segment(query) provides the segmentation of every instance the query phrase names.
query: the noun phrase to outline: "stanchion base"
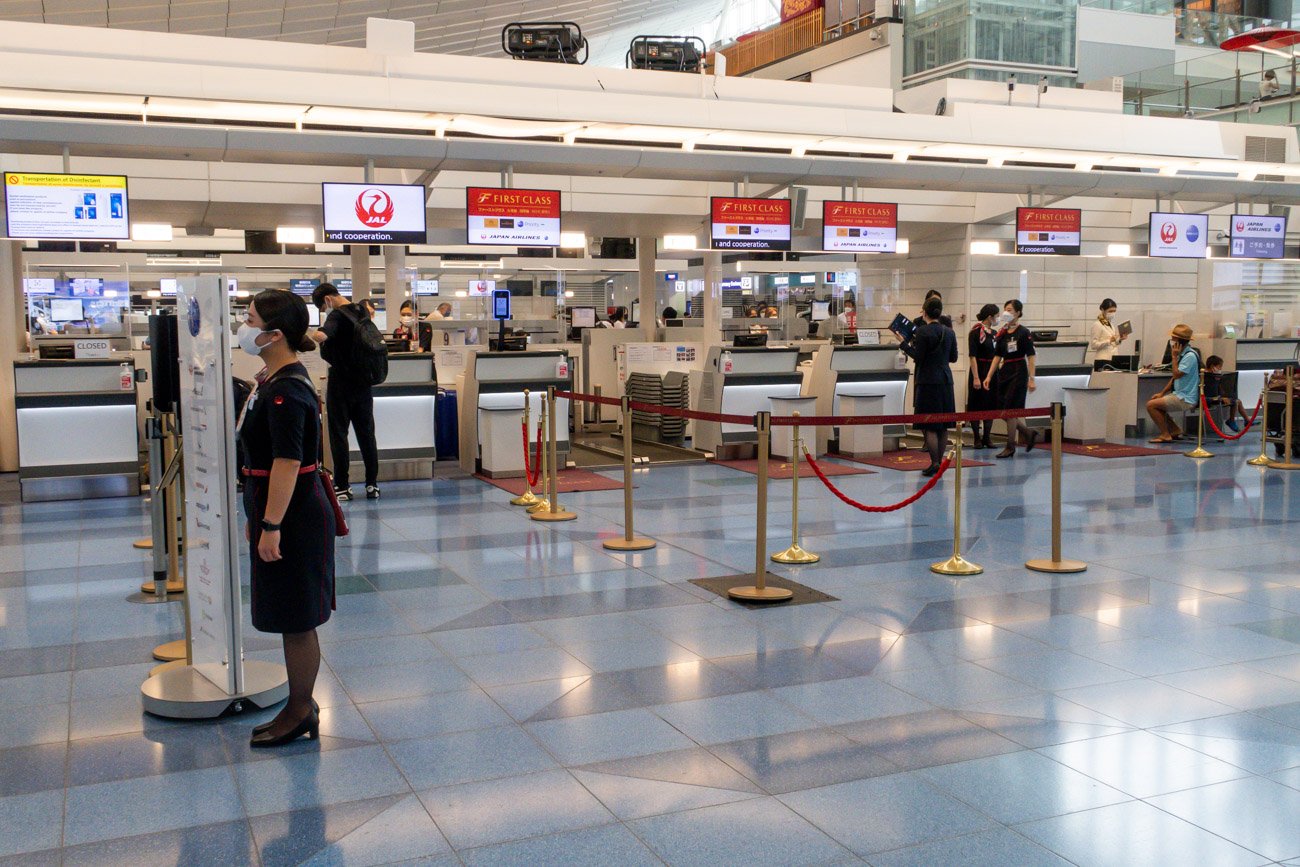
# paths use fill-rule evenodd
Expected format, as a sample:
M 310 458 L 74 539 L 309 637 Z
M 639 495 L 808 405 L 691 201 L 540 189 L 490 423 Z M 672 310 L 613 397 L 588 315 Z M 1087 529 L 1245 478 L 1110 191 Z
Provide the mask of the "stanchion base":
M 154 659 L 165 662 L 169 662 L 179 660 L 184 660 L 186 656 L 186 642 L 182 639 L 158 645 L 152 653 Z
M 933 573 L 947 575 L 972 575 L 979 574 L 984 571 L 982 567 L 967 561 L 959 555 L 955 555 L 948 560 L 934 564 L 930 568 Z
M 1201 459 L 1214 457 L 1215 455 L 1201 447 L 1198 446 L 1197 448 L 1185 453 L 1184 456 L 1191 458 Z
M 528 514 L 535 514 L 544 511 L 550 511 L 550 505 L 548 500 L 544 498 L 540 498 L 535 504 L 527 508 L 526 510 Z
M 540 512 L 530 515 L 532 520 L 546 522 L 556 522 L 571 521 L 577 519 L 577 514 L 563 510 L 565 509 L 557 503 L 555 511 L 550 511 Z
M 267 708 L 285 699 L 288 694 L 287 675 L 283 665 L 250 659 L 244 663 L 245 692 L 237 695 L 226 694 L 191 666 L 183 666 L 160 672 L 157 676 L 146 679 L 141 686 L 142 705 L 146 712 L 160 717 L 182 719 L 213 719 L 229 712 L 241 713 L 252 708 Z
M 1245 462 L 1251 466 L 1262 467 L 1266 467 L 1271 463 L 1271 459 L 1266 454 L 1262 454 Z
M 794 592 L 788 589 L 769 585 L 761 589 L 752 584 L 731 587 L 726 591 L 729 597 L 736 600 L 753 603 L 776 603 L 792 601 Z M 751 579 L 755 576 L 751 575 L 736 576 L 737 579 Z
M 128 602 L 136 604 L 143 604 L 147 605 L 158 604 L 166 604 L 181 601 L 181 595 L 177 594 L 173 595 L 169 594 L 165 597 L 157 595 L 151 592 L 147 593 L 143 592 L 134 592 L 125 597 Z
M 186 667 L 187 663 L 184 659 L 177 659 L 163 662 L 153 667 L 148 673 L 148 677 L 153 678 L 165 672 L 174 670 Z
M 541 500 L 530 490 L 524 494 L 510 500 L 509 503 L 514 506 L 530 507 L 538 504 Z
M 185 589 L 184 582 L 176 580 L 170 580 L 166 582 L 166 591 L 168 595 L 183 593 Z M 151 595 L 155 594 L 155 584 L 152 580 L 141 583 L 140 592 Z
M 778 563 L 795 565 L 816 563 L 820 561 L 820 555 L 807 551 L 797 544 L 793 544 L 785 550 L 771 555 L 771 560 Z
M 602 544 L 604 549 L 616 551 L 637 551 L 648 550 L 656 547 L 657 542 L 653 540 L 645 538 L 636 538 L 630 539 L 622 538 L 606 540 Z
M 1300 463 L 1285 461 L 1271 461 L 1267 464 L 1267 468 L 1271 469 L 1292 470 L 1300 470 Z
M 133 548 L 141 550 L 151 550 L 153 547 L 153 540 L 150 538 L 142 538 L 133 542 Z
M 1060 574 L 1069 573 L 1076 573 L 1086 571 L 1088 565 L 1081 561 L 1064 559 L 1057 561 L 1046 559 L 1028 560 L 1024 566 L 1030 570 L 1039 572 Z

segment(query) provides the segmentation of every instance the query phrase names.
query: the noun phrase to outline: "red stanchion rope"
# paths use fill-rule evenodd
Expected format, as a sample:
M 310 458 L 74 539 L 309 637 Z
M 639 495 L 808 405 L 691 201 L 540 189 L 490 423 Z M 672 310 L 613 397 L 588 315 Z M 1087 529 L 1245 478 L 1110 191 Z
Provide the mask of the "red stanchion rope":
M 1210 413 L 1208 404 L 1203 394 L 1201 398 L 1202 410 L 1204 417 L 1212 430 L 1219 438 L 1230 441 L 1237 440 L 1245 436 L 1249 431 L 1258 417 L 1264 402 L 1264 397 L 1262 393 L 1252 416 L 1241 431 L 1234 435 L 1229 435 L 1220 430 Z
M 530 451 L 526 424 L 521 421 L 521 430 L 523 442 L 523 450 L 526 478 L 529 488 L 535 486 L 540 482 L 541 468 L 541 458 L 542 440 L 541 425 L 538 426 L 537 443 L 537 454 L 530 467 Z
M 915 494 L 900 502 L 886 506 L 875 506 L 863 504 L 849 497 L 836 487 L 823 472 L 816 461 L 805 447 L 803 453 L 809 465 L 827 489 L 839 499 L 850 506 L 861 511 L 871 513 L 887 513 L 900 510 L 914 503 L 934 488 L 950 466 L 951 456 L 945 456 L 941 463 L 937 472 Z

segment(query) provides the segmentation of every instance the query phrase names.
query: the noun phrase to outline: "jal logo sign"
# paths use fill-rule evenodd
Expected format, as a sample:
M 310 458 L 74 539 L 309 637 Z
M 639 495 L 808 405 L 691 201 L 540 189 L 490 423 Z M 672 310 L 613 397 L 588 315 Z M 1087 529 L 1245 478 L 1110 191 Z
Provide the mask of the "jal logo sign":
M 1178 231 L 1176 225 L 1171 222 L 1166 222 L 1162 224 L 1160 231 L 1160 237 L 1163 243 L 1168 244 L 1174 244 L 1178 238 Z
M 373 228 L 383 228 L 391 221 L 395 213 L 395 205 L 390 195 L 382 189 L 371 188 L 362 192 L 356 199 L 355 210 L 358 220 L 366 226 Z

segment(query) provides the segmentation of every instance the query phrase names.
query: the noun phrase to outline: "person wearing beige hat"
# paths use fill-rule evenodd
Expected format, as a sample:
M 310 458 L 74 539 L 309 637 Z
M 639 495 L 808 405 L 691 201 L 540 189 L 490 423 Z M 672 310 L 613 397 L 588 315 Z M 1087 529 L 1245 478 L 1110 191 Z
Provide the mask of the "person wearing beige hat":
M 1170 443 L 1182 436 L 1182 431 L 1172 419 L 1171 414 L 1190 411 L 1198 405 L 1201 371 L 1200 355 L 1190 344 L 1194 334 L 1188 325 L 1179 323 L 1170 332 L 1170 358 L 1174 359 L 1171 381 L 1147 403 L 1148 414 L 1158 427 L 1161 433 L 1149 441 L 1152 443 Z

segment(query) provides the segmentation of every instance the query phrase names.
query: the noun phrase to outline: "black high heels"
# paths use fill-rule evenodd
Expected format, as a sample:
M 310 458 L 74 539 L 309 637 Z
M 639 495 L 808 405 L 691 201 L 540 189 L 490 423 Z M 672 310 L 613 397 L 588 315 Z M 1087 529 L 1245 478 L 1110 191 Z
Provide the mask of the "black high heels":
M 274 718 L 272 720 L 254 727 L 251 732 L 252 735 L 257 735 L 270 729 L 274 723 Z M 318 716 L 320 712 L 320 708 L 316 700 L 312 699 L 311 702 L 313 710 Z
M 1015 453 L 1015 449 L 1014 444 L 1008 444 L 1008 446 L 1002 451 L 994 456 L 998 459 L 1002 459 L 1014 457 Z
M 922 475 L 926 477 L 933 477 L 938 471 L 941 464 L 932 462 L 929 466 L 921 471 Z
M 319 716 L 314 709 L 293 729 L 281 736 L 273 738 L 267 730 L 254 735 L 250 738 L 250 747 L 255 749 L 279 747 L 290 743 L 305 735 L 311 740 L 317 740 L 319 736 Z
M 1027 453 L 1033 450 L 1039 439 L 1039 431 L 1030 431 L 1026 437 L 1025 452 Z

